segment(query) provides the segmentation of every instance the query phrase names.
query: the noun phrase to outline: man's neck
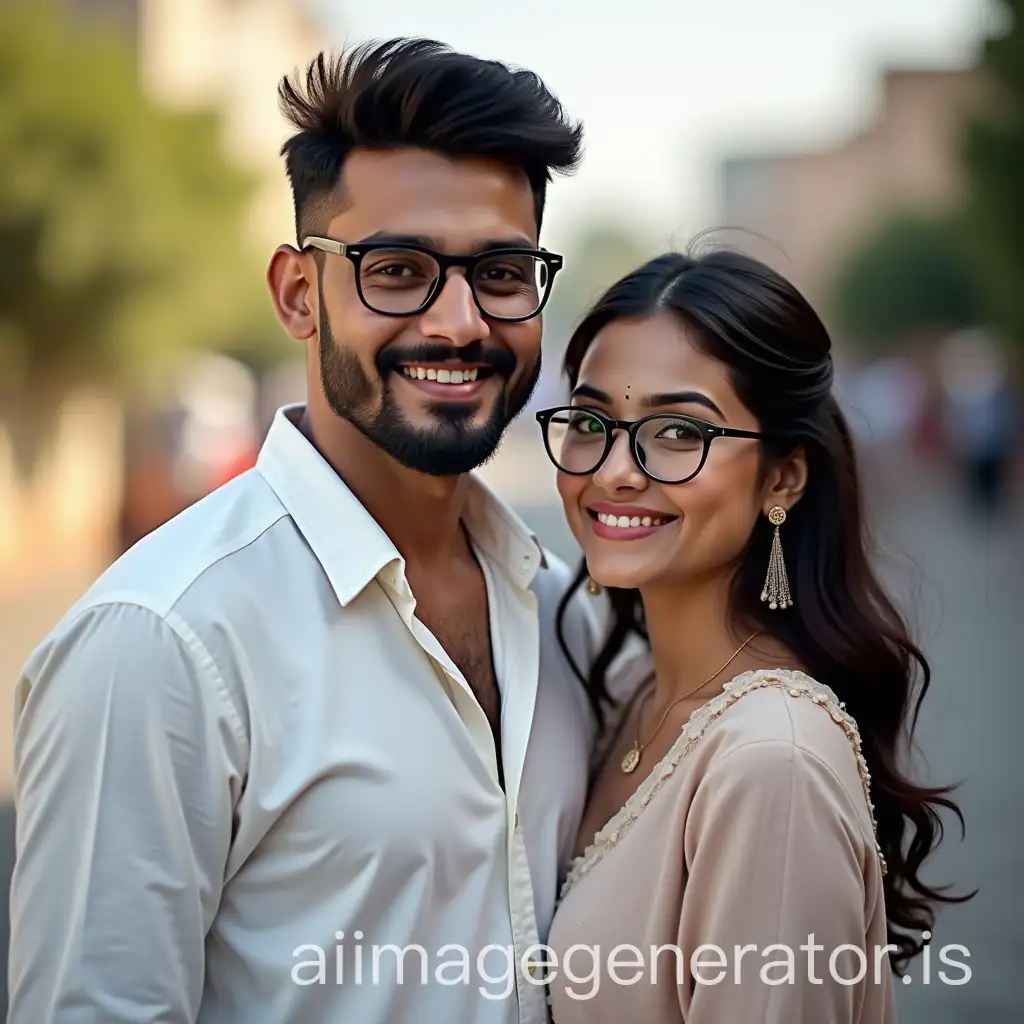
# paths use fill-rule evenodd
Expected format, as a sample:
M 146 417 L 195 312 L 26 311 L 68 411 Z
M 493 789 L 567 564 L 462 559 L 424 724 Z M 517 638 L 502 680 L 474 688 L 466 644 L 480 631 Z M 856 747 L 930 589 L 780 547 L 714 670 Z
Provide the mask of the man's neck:
M 307 406 L 298 426 L 391 540 L 410 566 L 442 564 L 467 552 L 466 541 L 460 525 L 470 482 L 466 476 L 437 477 L 407 469 L 385 453 L 350 423 L 314 406 Z

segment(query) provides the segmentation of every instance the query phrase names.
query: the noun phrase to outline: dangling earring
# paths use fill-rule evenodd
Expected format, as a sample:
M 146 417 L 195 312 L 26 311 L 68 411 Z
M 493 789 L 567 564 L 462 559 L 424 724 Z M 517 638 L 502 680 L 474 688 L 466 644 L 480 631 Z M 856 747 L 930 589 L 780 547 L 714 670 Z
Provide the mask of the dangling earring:
M 777 504 L 768 511 L 768 519 L 775 527 L 767 575 L 761 597 L 761 602 L 767 602 L 771 610 L 793 607 L 793 603 L 783 556 L 779 528 L 786 519 L 786 510 Z
M 586 585 L 586 589 L 590 595 L 595 596 L 601 594 L 602 590 L 601 585 L 591 578 L 588 577 Z

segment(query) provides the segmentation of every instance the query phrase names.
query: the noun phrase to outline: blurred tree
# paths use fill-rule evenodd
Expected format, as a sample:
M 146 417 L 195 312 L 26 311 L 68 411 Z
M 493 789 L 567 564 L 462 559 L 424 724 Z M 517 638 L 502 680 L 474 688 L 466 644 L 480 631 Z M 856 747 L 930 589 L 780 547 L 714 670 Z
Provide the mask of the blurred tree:
M 982 62 L 995 90 L 990 115 L 976 120 L 966 133 L 965 158 L 971 186 L 966 221 L 973 252 L 990 297 L 995 323 L 1019 348 L 1024 349 L 1024 216 L 1024 0 L 993 0 L 993 5 L 1010 27 L 1004 34 L 987 41 Z
M 838 274 L 833 305 L 839 327 L 850 341 L 874 353 L 889 349 L 915 334 L 931 331 L 945 331 L 977 324 L 985 317 L 984 299 L 972 265 L 966 254 L 958 220 L 932 219 L 904 213 L 893 217 L 851 253 Z
M 277 343 L 260 271 L 247 247 L 244 223 L 252 182 L 227 162 L 213 115 L 165 111 L 148 101 L 141 88 L 134 56 L 121 39 L 73 30 L 50 0 L 0 1 L 0 411 L 14 439 L 20 470 L 28 471 L 47 438 L 60 398 L 76 385 L 94 379 L 130 389 L 167 367 L 167 356 L 190 346 L 249 353 Z

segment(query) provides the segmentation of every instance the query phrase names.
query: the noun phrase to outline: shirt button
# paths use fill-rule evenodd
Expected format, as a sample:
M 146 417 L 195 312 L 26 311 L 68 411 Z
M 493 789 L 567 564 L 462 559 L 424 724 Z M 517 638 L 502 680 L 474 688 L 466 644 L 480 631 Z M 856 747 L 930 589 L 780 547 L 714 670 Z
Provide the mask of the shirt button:
M 514 816 L 514 827 L 517 828 L 519 827 L 519 816 L 517 811 Z

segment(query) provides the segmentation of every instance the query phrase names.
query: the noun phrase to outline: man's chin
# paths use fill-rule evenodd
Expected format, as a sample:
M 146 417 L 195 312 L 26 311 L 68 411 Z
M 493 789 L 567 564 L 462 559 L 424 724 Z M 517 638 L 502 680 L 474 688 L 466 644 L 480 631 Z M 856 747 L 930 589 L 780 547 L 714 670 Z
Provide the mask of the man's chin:
M 393 458 L 407 468 L 433 476 L 453 476 L 465 474 L 487 463 L 496 454 L 504 429 L 490 424 L 468 430 L 449 424 L 439 427 L 434 423 L 433 428 L 421 429 L 410 428 L 390 431 L 386 437 L 377 437 L 378 444 Z
M 402 466 L 428 475 L 442 477 L 462 475 L 482 466 L 494 457 L 511 419 L 508 394 L 504 388 L 486 392 L 471 400 L 448 401 L 419 393 L 411 387 L 385 387 L 381 406 L 370 419 L 352 417 L 352 421 L 373 443 Z
M 407 468 L 430 476 L 441 477 L 461 476 L 479 469 L 492 459 L 497 450 L 497 444 L 484 449 L 450 449 L 442 451 L 435 449 L 422 455 L 408 450 L 391 451 L 391 456 Z

